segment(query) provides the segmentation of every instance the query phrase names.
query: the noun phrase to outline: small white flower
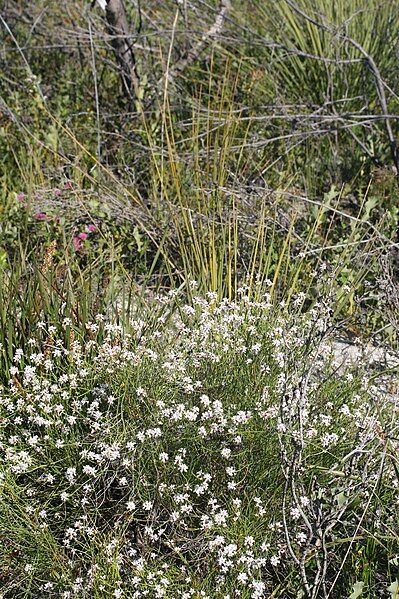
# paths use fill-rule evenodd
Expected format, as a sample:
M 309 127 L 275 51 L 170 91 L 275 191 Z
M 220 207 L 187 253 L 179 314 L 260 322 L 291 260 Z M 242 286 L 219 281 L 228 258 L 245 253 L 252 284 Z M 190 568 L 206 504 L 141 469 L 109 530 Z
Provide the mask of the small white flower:
M 83 473 L 84 473 L 90 476 L 91 476 L 95 477 L 97 472 L 95 468 L 89 465 L 85 465 L 84 467 L 83 465 Z
M 249 547 L 251 547 L 253 546 L 255 541 L 253 537 L 251 536 L 246 536 L 244 540 L 244 544 Z
M 277 555 L 273 555 L 270 559 L 271 564 L 276 567 L 280 562 L 280 557 Z
M 305 533 L 301 532 L 297 534 L 297 537 L 298 543 L 302 544 L 306 542 L 307 538 Z
M 299 509 L 294 507 L 292 507 L 290 513 L 294 520 L 298 520 L 299 519 L 301 514 Z

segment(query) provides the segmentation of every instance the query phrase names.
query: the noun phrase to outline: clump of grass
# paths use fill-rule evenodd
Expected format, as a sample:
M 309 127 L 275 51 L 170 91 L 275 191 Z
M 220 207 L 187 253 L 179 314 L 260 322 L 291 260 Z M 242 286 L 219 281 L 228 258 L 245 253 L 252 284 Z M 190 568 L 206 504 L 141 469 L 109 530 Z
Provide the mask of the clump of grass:
M 365 77 L 363 58 L 359 51 L 349 40 L 355 40 L 366 52 L 377 60 L 385 77 L 391 75 L 394 69 L 394 56 L 391 50 L 395 34 L 397 17 L 394 2 L 389 0 L 383 2 L 371 1 L 366 9 L 360 0 L 339 1 L 332 3 L 327 0 L 320 0 L 317 5 L 309 0 L 301 0 L 297 3 L 283 0 L 279 2 L 261 3 L 257 4 L 257 10 L 263 14 L 264 22 L 269 28 L 272 39 L 279 41 L 286 50 L 294 50 L 291 57 L 282 58 L 284 51 L 276 55 L 274 63 L 270 67 L 270 75 L 284 93 L 290 94 L 291 100 L 301 101 L 305 98 L 315 105 L 321 105 L 327 100 L 348 100 L 348 106 L 355 107 L 368 95 L 375 97 L 373 77 Z
M 363 118 L 366 112 L 375 111 L 379 114 L 396 110 L 397 104 L 395 48 L 398 17 L 394 1 L 369 1 L 366 8 L 360 0 L 340 1 L 283 0 L 276 1 L 255 2 L 250 11 L 243 11 L 241 5 L 236 12 L 237 18 L 253 36 L 254 49 L 248 51 L 248 62 L 257 74 L 255 88 L 256 101 L 281 107 L 269 128 L 265 125 L 264 138 L 280 135 L 283 141 L 275 146 L 275 153 L 283 155 L 285 170 L 301 181 L 311 193 L 319 193 L 326 182 L 357 180 L 370 172 L 370 164 L 374 162 L 390 166 L 392 162 L 390 143 L 383 118 L 377 126 Z M 386 98 L 388 109 L 382 107 L 375 74 L 370 67 L 370 57 L 374 62 L 387 90 Z
M 34 335 L 27 351 L 15 351 L 9 383 L 1 389 L 1 442 L 3 446 L 0 513 L 0 530 L 7 543 L 1 545 L 2 590 L 10 596 L 113 597 L 267 597 L 317 597 L 322 592 L 344 597 L 360 578 L 375 595 L 386 589 L 392 578 L 390 560 L 397 550 L 395 489 L 399 481 L 393 452 L 398 416 L 389 376 L 370 376 L 362 367 L 337 369 L 328 341 L 333 330 L 328 303 L 321 300 L 301 315 L 302 296 L 296 300 L 297 310 L 288 315 L 274 308 L 268 296 L 254 303 L 242 289 L 236 301 L 218 301 L 214 292 L 183 305 L 175 291 L 155 299 L 148 319 L 145 313 L 131 321 L 129 334 L 102 315 L 85 324 L 90 337 L 77 334 L 69 345 L 56 335 L 55 326 L 42 325 L 43 335 Z M 60 325 L 70 335 L 72 322 L 66 317 Z M 367 544 L 367 557 L 360 549 Z

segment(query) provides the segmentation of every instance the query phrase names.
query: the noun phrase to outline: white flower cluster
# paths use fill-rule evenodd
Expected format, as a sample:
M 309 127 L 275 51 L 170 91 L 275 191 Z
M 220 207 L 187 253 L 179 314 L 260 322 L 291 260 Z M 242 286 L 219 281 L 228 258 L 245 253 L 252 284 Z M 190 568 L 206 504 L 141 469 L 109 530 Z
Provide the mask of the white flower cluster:
M 336 533 L 348 503 L 357 499 L 360 513 L 370 506 L 370 494 L 377 483 L 383 485 L 379 463 L 387 440 L 383 432 L 387 417 L 392 424 L 397 416 L 397 399 L 379 398 L 379 389 L 355 378 L 333 376 L 323 342 L 330 316 L 320 305 L 290 321 L 274 314 L 269 301 L 251 302 L 245 294 L 236 302 L 199 297 L 173 313 L 166 299 L 158 298 L 163 310 L 155 326 L 146 328 L 141 320 L 131 324 L 130 333 L 100 317 L 89 326 L 90 342 L 54 340 L 26 355 L 16 349 L 9 387 L 1 390 L 2 503 L 9 501 L 9 526 L 25 526 L 47 547 L 68 567 L 58 569 L 33 558 L 31 552 L 18 552 L 14 568 L 28 578 L 34 596 L 72 598 L 92 596 L 137 598 L 146 597 L 204 598 L 233 597 L 266 598 L 274 591 L 279 572 L 284 574 L 286 565 L 325 548 Z M 383 473 L 388 485 L 397 486 L 394 468 L 386 466 Z M 357 517 L 346 518 L 344 536 L 359 523 Z M 394 509 L 384 524 L 394 526 Z

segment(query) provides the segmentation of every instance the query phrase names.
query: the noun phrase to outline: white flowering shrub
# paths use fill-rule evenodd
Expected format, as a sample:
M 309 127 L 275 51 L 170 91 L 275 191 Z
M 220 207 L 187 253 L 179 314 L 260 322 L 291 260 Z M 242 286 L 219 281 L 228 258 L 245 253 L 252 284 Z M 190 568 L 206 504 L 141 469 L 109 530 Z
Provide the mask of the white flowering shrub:
M 31 340 L 29 355 L 16 350 L 9 385 L 1 389 L 0 426 L 1 456 L 1 558 L 0 575 L 3 597 L 61 598 L 146 597 L 188 598 L 345 597 L 362 581 L 372 597 L 383 596 L 396 574 L 398 499 L 398 468 L 397 451 L 398 405 L 394 380 L 388 373 L 366 373 L 361 368 L 337 368 L 329 341 L 333 328 L 328 308 L 322 302 L 305 312 L 288 315 L 271 307 L 267 297 L 261 302 L 250 301 L 243 293 L 237 302 L 219 301 L 211 294 L 182 306 L 172 293 L 150 317 L 130 323 L 129 332 L 99 316 L 87 326 L 90 339 L 83 342 L 71 334 L 69 344 L 54 337 L 54 329 L 43 324 L 42 334 Z

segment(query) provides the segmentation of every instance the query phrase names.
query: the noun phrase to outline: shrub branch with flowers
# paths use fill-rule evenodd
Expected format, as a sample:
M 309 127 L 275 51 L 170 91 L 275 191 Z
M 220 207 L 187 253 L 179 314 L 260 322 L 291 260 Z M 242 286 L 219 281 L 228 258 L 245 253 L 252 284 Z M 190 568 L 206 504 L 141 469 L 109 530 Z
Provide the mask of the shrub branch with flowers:
M 361 564 L 369 563 L 371 597 L 383 596 L 397 571 L 398 468 L 397 455 L 398 403 L 394 377 L 389 373 L 370 373 L 359 367 L 338 367 L 331 344 L 334 328 L 327 300 L 318 302 L 305 312 L 300 307 L 290 315 L 272 305 L 266 294 L 261 301 L 251 301 L 244 288 L 236 301 L 219 300 L 211 293 L 183 305 L 174 292 L 156 298 L 149 315 L 136 316 L 126 329 L 100 314 L 86 326 L 91 336 L 83 341 L 67 317 L 62 324 L 69 343 L 57 338 L 55 326 L 41 323 L 41 334 L 31 338 L 28 351 L 16 350 L 9 383 L 1 389 L 0 438 L 1 444 L 0 575 L 3 597 L 188 598 L 343 597 L 357 583 Z

